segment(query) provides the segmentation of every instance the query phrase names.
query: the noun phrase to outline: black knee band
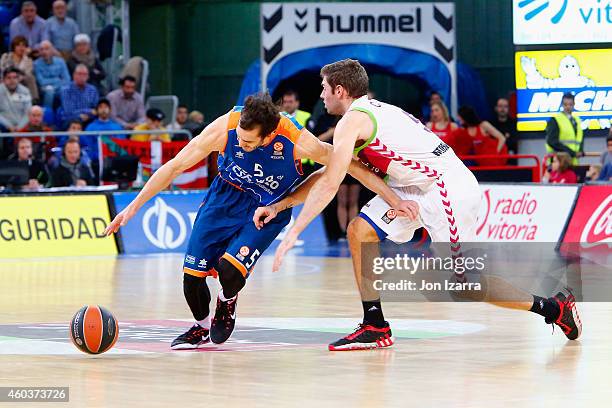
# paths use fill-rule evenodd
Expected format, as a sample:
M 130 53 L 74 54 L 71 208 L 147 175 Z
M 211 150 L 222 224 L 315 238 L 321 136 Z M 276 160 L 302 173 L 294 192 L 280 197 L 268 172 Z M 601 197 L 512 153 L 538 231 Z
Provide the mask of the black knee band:
M 240 270 L 235 267 L 232 263 L 223 258 L 221 258 L 216 268 L 219 275 L 219 280 L 223 289 L 223 293 L 226 298 L 231 298 L 237 295 L 237 294 L 244 286 L 246 282 L 246 278 L 242 274 Z
M 198 277 L 185 273 L 183 281 L 183 289 L 186 300 L 191 310 L 195 320 L 204 320 L 209 314 L 209 305 L 211 298 L 209 289 L 207 285 L 205 277 Z

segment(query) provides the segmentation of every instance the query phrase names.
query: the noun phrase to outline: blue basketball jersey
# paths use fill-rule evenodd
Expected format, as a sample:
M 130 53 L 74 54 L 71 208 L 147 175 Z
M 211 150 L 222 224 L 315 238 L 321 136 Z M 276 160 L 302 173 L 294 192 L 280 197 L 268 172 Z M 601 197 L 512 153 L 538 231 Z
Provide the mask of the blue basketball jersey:
M 219 176 L 223 179 L 251 196 L 262 205 L 269 205 L 285 197 L 301 179 L 302 175 L 301 163 L 295 154 L 295 145 L 303 128 L 295 120 L 282 113 L 278 126 L 274 132 L 275 135 L 269 144 L 258 148 L 251 152 L 247 152 L 239 147 L 236 129 L 240 118 L 242 107 L 238 106 L 231 111 L 228 126 L 228 138 L 224 151 L 219 155 L 218 164 Z

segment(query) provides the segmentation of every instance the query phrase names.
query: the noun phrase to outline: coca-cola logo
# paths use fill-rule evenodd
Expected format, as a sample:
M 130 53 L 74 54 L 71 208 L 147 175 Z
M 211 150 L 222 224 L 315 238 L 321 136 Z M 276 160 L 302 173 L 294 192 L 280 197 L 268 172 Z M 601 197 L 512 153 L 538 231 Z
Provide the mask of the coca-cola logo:
M 612 242 L 612 194 L 600 203 L 587 222 L 581 234 L 580 241 L 583 247 L 592 247 L 604 243 L 608 243 Z

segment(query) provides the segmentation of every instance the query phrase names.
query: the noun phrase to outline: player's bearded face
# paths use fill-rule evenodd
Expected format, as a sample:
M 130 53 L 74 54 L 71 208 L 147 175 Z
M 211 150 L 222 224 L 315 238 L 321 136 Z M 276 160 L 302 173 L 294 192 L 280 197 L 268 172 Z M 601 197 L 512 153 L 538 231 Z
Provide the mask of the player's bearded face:
M 250 152 L 254 150 L 263 145 L 265 138 L 260 137 L 259 126 L 251 130 L 246 130 L 238 126 L 236 130 L 238 138 L 239 146 L 246 152 Z

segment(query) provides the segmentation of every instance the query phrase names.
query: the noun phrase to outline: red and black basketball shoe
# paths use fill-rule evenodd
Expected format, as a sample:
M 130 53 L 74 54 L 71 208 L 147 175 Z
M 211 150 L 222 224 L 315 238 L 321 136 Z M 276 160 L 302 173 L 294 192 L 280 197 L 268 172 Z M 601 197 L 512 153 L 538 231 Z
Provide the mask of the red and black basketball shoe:
M 581 335 L 582 325 L 575 303 L 575 298 L 570 289 L 566 288 L 570 296 L 567 296 L 561 292 L 549 299 L 555 301 L 560 309 L 559 317 L 554 321 L 545 318 L 547 324 L 555 324 L 561 328 L 568 339 L 575 340 Z
M 236 317 L 237 298 L 237 294 L 234 298 L 224 302 L 217 298 L 217 301 L 215 315 L 211 324 L 211 339 L 214 344 L 221 344 L 228 340 L 234 330 Z
M 394 343 L 394 339 L 388 322 L 385 321 L 385 325 L 381 328 L 369 324 L 361 323 L 354 332 L 329 345 L 328 347 L 330 351 L 339 351 L 360 350 L 380 348 L 391 347 Z
M 178 337 L 172 342 L 171 347 L 174 350 L 191 349 L 195 349 L 206 343 L 210 341 L 209 329 L 203 328 L 197 324 L 194 324 L 190 329 Z

